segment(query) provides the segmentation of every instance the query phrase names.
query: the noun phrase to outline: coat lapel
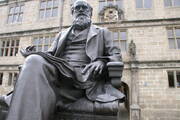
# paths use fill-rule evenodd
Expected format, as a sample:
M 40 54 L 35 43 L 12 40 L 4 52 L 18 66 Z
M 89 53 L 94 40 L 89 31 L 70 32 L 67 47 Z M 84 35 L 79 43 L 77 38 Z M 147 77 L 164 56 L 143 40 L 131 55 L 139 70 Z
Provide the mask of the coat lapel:
M 91 25 L 89 31 L 87 38 L 87 42 L 88 44 L 89 40 L 92 40 L 90 39 L 98 34 L 97 31 L 96 27 L 93 25 Z
M 58 48 L 57 46 L 58 49 L 56 51 L 55 56 L 59 56 L 65 45 L 65 41 L 67 37 L 67 36 L 71 30 L 72 28 L 72 26 L 70 27 L 65 31 L 62 33 L 59 39 L 58 46 L 57 44 Z
M 71 30 L 72 29 L 72 25 L 71 27 L 66 30 L 66 31 L 62 33 L 60 39 L 59 37 L 58 48 L 57 46 L 58 49 L 56 51 L 55 56 L 60 56 L 60 54 L 61 54 L 63 49 L 65 45 L 65 41 L 67 37 L 67 36 Z M 96 39 L 91 39 L 98 34 L 98 31 L 96 26 L 95 25 L 91 25 L 88 33 L 86 45 L 86 51 L 88 55 L 88 51 L 87 51 L 89 44 L 88 44 L 91 40 L 95 40 Z
M 97 55 L 96 56 L 97 52 L 96 54 L 97 49 L 96 51 L 98 44 L 98 42 L 95 36 L 97 36 L 98 32 L 99 32 L 96 26 L 95 25 L 91 25 L 89 31 L 87 38 L 86 47 L 86 53 L 91 59 L 92 61 Z

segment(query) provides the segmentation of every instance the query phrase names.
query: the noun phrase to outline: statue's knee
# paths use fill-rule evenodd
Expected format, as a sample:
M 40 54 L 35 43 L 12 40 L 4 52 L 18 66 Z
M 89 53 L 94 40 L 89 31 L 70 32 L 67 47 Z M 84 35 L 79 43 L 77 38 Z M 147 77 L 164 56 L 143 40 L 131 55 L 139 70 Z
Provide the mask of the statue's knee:
M 44 58 L 39 55 L 30 55 L 26 58 L 25 63 L 26 64 L 28 64 L 29 63 L 33 65 L 39 65 L 43 63 L 44 62 Z

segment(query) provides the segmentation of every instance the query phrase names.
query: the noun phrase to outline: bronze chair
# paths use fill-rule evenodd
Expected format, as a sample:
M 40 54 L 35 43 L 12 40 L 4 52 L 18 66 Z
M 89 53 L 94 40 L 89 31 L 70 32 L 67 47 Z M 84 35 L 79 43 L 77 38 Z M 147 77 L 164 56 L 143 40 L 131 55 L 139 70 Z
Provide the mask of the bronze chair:
M 86 100 L 84 101 L 86 105 L 82 111 L 82 106 L 81 109 L 78 109 L 78 106 L 79 104 L 76 105 L 76 102 L 74 105 L 76 109 L 77 110 L 71 111 L 65 110 L 61 111 L 61 107 L 60 109 L 57 102 L 57 107 L 56 120 L 118 120 L 120 113 L 126 111 L 125 105 L 124 104 L 124 100 L 120 101 L 116 101 L 108 103 L 103 103 L 91 102 Z M 121 80 L 123 68 L 124 66 L 122 62 L 110 62 L 108 63 L 107 64 L 108 70 L 110 83 L 116 88 L 119 89 L 121 85 Z M 110 108 L 107 106 L 112 106 L 110 107 L 114 109 L 109 110 L 108 108 Z M 83 100 L 80 100 L 81 104 L 83 105 Z M 87 111 L 87 107 L 92 109 L 88 111 Z M 88 101 L 88 105 L 87 103 Z

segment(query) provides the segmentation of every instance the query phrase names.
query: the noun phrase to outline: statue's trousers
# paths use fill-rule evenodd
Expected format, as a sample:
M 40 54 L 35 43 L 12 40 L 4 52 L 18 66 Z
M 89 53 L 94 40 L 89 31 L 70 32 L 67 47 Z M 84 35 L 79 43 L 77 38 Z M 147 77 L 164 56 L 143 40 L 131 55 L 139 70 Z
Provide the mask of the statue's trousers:
M 54 112 L 56 100 L 56 96 L 52 87 L 50 86 L 56 81 L 58 77 L 57 70 L 53 65 L 48 63 L 44 58 L 38 55 L 31 55 L 31 56 L 27 58 L 19 76 L 19 78 L 16 84 L 15 90 L 14 93 L 10 107 L 8 115 L 7 120 L 50 120 L 53 118 L 50 118 Z

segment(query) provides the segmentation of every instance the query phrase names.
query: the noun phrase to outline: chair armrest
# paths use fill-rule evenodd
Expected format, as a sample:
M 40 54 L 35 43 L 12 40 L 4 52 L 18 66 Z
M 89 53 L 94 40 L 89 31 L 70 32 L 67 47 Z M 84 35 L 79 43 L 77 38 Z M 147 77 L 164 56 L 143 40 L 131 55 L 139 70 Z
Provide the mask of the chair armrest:
M 118 88 L 121 86 L 121 79 L 124 66 L 123 62 L 108 62 L 107 64 L 109 76 L 111 84 L 115 87 Z

